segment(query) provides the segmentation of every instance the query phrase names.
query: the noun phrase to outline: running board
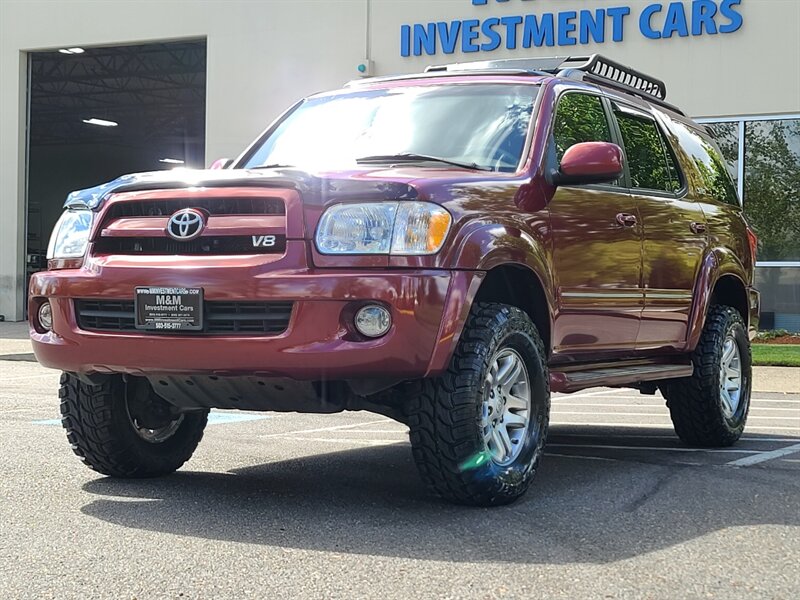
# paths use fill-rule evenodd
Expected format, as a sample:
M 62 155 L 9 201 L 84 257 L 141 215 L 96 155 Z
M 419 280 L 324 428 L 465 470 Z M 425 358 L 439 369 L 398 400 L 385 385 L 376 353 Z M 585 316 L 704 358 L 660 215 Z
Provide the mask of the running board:
M 618 366 L 604 365 L 600 367 L 577 370 L 574 367 L 560 370 L 550 370 L 550 386 L 552 392 L 573 392 L 592 387 L 632 387 L 639 383 L 651 381 L 690 377 L 693 373 L 693 364 L 633 364 L 628 363 Z

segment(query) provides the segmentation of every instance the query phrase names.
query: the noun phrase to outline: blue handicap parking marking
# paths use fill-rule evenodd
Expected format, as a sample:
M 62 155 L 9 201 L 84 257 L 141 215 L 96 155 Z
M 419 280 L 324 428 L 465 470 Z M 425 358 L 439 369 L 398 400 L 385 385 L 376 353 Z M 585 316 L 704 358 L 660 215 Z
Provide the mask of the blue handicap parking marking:
M 258 414 L 225 413 L 223 412 L 210 412 L 208 420 L 209 425 L 226 424 L 240 422 L 255 421 L 272 418 L 268 415 Z M 57 426 L 61 425 L 61 419 L 45 419 L 32 421 L 36 425 Z
M 210 424 L 225 424 L 237 422 L 244 422 L 261 420 L 271 418 L 269 415 L 255 414 L 229 413 L 219 412 L 210 412 L 208 422 Z

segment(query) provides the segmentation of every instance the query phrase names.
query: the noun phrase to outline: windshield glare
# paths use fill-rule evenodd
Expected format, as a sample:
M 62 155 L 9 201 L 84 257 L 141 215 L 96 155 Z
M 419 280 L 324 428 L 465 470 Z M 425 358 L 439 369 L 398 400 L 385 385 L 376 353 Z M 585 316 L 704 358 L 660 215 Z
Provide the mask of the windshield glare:
M 351 168 L 358 164 L 358 159 L 406 154 L 425 155 L 497 172 L 516 173 L 522 155 L 538 88 L 531 85 L 485 84 L 451 84 L 362 91 L 309 99 L 292 112 L 245 162 L 244 169 L 272 165 L 293 166 L 315 170 Z M 406 162 L 434 165 L 420 160 Z

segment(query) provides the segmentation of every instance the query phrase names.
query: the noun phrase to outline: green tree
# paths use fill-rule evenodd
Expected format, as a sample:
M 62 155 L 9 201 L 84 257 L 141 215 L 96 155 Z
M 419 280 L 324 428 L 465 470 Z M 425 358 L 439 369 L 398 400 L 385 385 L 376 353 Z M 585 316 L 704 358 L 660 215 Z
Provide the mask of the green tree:
M 745 133 L 745 153 L 744 204 L 747 218 L 759 237 L 759 259 L 769 261 L 800 260 L 800 120 L 747 122 Z

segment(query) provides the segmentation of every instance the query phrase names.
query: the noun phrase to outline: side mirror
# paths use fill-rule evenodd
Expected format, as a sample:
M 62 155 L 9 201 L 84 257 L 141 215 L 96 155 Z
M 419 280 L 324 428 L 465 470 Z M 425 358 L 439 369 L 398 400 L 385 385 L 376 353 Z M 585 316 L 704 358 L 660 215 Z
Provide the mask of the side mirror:
M 209 168 L 211 170 L 219 170 L 227 168 L 233 164 L 233 159 L 225 158 L 221 158 L 214 161 Z
M 609 183 L 620 178 L 623 173 L 623 151 L 618 145 L 606 142 L 582 142 L 574 145 L 567 149 L 561 161 L 559 169 L 553 173 L 553 181 L 555 185 L 571 185 Z

